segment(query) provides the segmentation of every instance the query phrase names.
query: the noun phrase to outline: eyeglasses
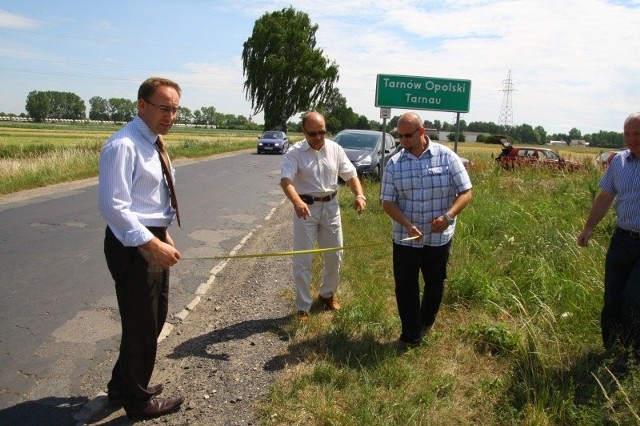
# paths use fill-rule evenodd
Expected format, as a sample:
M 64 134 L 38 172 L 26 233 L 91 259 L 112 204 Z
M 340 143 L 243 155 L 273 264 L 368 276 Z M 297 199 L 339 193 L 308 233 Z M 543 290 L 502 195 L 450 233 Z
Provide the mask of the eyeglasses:
M 168 113 L 172 115 L 177 115 L 179 111 L 179 107 L 171 107 L 164 105 L 157 105 L 148 100 L 143 98 L 147 103 L 153 106 L 159 110 L 163 113 Z
M 398 133 L 398 135 L 399 139 L 406 138 L 411 138 L 419 129 L 420 128 L 416 128 L 413 132 L 409 133 Z
M 326 130 L 323 130 L 311 132 L 304 129 L 305 133 L 310 137 L 312 138 L 318 136 L 318 135 L 323 136 L 324 136 L 328 133 L 327 132 Z

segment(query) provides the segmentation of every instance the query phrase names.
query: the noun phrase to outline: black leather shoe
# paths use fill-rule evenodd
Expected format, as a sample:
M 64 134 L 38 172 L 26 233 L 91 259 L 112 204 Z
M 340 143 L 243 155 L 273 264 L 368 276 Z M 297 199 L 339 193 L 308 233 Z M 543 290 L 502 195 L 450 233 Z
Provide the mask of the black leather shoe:
M 120 391 L 109 390 L 108 393 L 108 400 L 110 404 L 118 406 L 122 406 L 125 401 L 124 395 Z M 148 392 L 152 393 L 152 397 L 156 396 L 162 393 L 164 387 L 162 383 L 147 388 Z
M 177 411 L 184 401 L 184 397 L 172 398 L 164 398 L 152 397 L 147 403 L 140 407 L 124 407 L 128 417 L 134 419 L 147 419 L 154 418 Z

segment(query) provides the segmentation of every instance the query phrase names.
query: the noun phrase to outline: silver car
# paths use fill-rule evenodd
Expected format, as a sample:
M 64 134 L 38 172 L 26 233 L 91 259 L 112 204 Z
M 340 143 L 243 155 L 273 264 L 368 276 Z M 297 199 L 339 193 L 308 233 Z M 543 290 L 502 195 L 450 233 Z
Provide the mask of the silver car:
M 383 133 L 380 131 L 349 129 L 338 132 L 338 134 L 332 139 L 344 149 L 349 159 L 355 166 L 359 176 L 369 176 L 376 179 L 380 178 L 382 168 L 381 164 L 382 156 L 382 137 Z M 385 159 L 385 165 L 388 160 L 396 151 L 396 144 L 394 139 L 390 134 L 385 133 L 384 155 Z

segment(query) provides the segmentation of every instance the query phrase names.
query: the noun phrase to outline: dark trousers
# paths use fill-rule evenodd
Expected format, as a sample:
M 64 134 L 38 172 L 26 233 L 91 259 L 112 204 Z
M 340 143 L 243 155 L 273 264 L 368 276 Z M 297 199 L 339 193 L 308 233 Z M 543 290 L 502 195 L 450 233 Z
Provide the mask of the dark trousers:
M 107 226 L 104 243 L 104 250 L 108 267 L 115 282 L 116 293 L 121 320 L 122 334 L 118 359 L 112 371 L 112 377 L 108 385 L 109 390 L 121 393 L 125 399 L 125 408 L 145 403 L 153 396 L 147 389 L 154 369 L 157 347 L 157 340 L 166 319 L 168 310 L 169 270 L 157 264 L 146 250 L 135 247 L 124 247 Z M 151 229 L 155 236 L 164 242 L 166 234 L 165 229 Z
M 617 342 L 634 349 L 640 354 L 640 238 L 635 238 L 628 233 L 618 228 L 612 236 L 605 260 L 604 306 L 601 315 L 601 326 L 603 343 L 605 348 L 609 349 Z
M 420 340 L 423 334 L 435 321 L 443 297 L 451 240 L 446 245 L 434 247 L 426 246 L 418 248 L 393 243 L 393 267 L 395 283 L 395 291 L 398 310 L 402 326 L 401 340 L 407 342 L 416 342 Z M 424 283 L 422 300 L 420 296 L 419 274 L 421 271 Z

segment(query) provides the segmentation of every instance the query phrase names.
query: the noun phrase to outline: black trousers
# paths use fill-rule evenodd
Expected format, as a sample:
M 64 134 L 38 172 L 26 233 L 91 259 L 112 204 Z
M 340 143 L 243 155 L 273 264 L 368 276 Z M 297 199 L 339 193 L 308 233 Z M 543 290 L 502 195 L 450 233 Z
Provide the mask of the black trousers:
M 135 247 L 124 247 L 107 226 L 104 243 L 104 250 L 108 268 L 114 280 L 121 321 L 122 333 L 119 356 L 112 371 L 112 377 L 108 385 L 109 391 L 121 393 L 125 399 L 125 409 L 146 403 L 153 395 L 147 390 L 154 368 L 157 349 L 157 340 L 166 319 L 168 310 L 169 269 L 158 265 L 146 250 Z M 165 241 L 166 231 L 162 228 L 152 228 L 151 230 L 160 240 Z
M 427 246 L 417 248 L 393 243 L 393 267 L 395 283 L 395 292 L 398 310 L 402 326 L 401 340 L 407 342 L 417 342 L 421 339 L 423 334 L 435 321 L 443 296 L 451 241 L 444 245 L 435 247 Z M 421 300 L 420 295 L 419 275 L 421 271 L 424 288 Z
M 629 233 L 618 228 L 612 236 L 605 260 L 604 304 L 601 314 L 601 328 L 604 347 L 608 350 L 617 342 L 634 349 L 640 355 L 640 238 L 634 238 Z

